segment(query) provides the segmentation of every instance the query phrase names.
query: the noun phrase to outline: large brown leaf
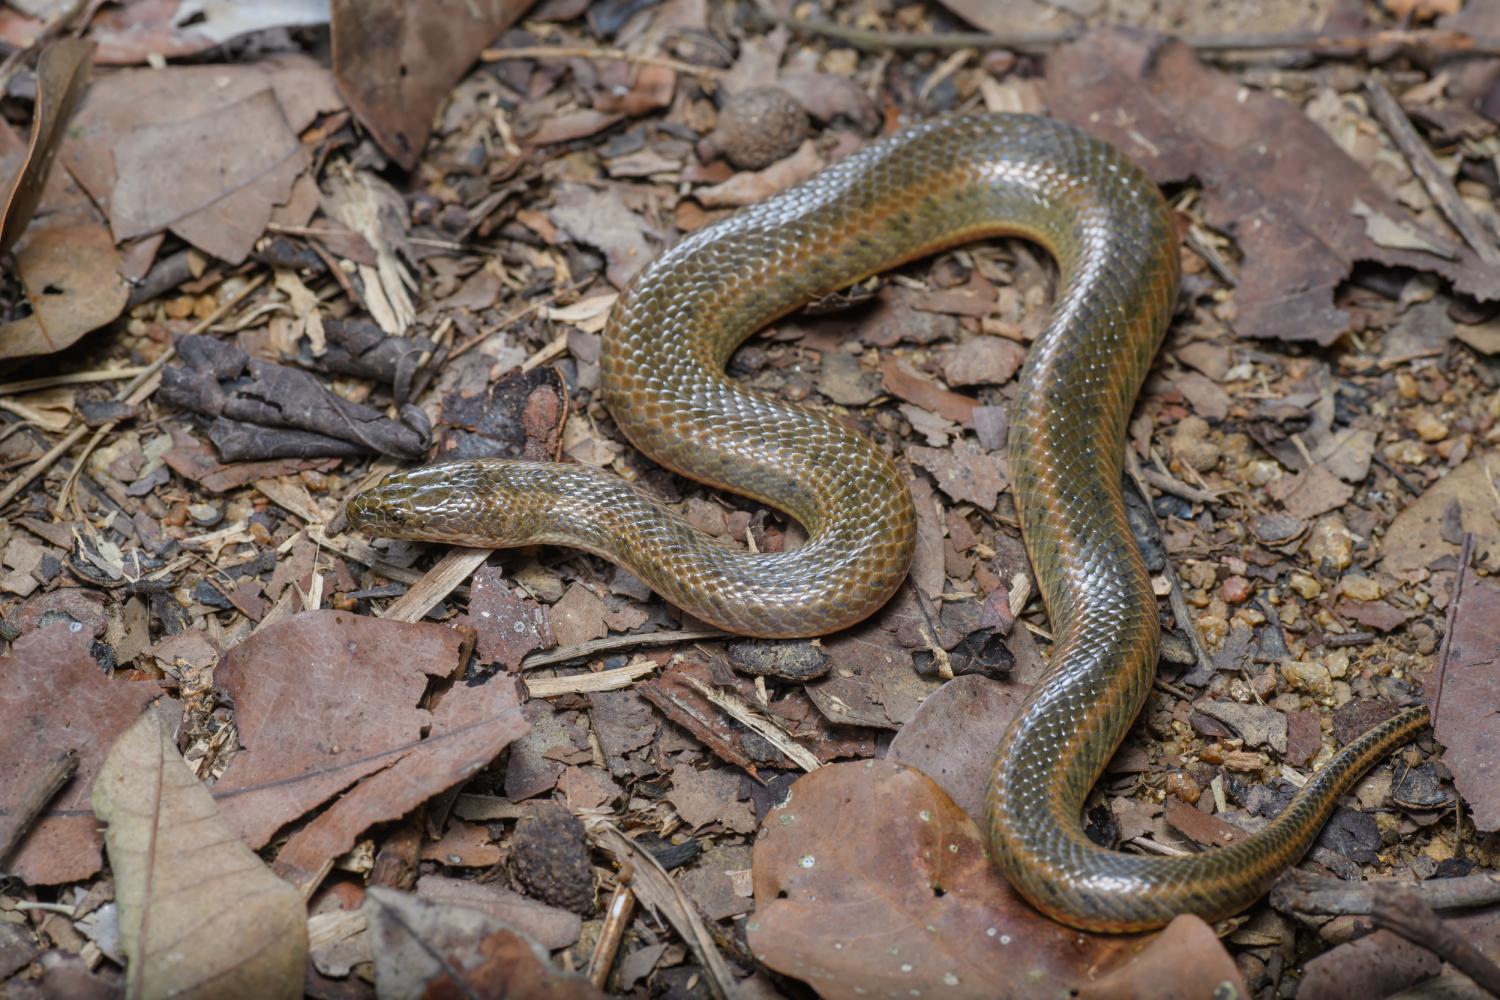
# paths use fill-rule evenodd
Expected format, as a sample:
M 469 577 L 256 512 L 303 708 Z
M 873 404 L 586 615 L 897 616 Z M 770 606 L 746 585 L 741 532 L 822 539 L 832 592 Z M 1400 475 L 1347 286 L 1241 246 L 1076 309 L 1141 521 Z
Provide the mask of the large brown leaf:
M 467 659 L 473 633 L 431 624 L 388 621 L 329 610 L 301 613 L 268 627 L 231 649 L 215 670 L 215 680 L 233 698 L 242 751 L 233 758 L 214 792 L 226 817 L 252 847 L 263 846 L 277 830 L 367 776 L 389 766 L 417 748 L 433 720 L 430 711 L 417 707 L 431 679 L 452 676 Z
M 106 840 L 113 873 L 122 947 L 128 959 L 126 997 L 301 997 L 308 947 L 306 915 L 298 892 L 271 873 L 219 814 L 210 795 L 178 754 L 169 729 L 155 712 L 145 713 L 116 743 L 94 783 L 93 812 L 108 825 Z
M 787 801 L 769 812 L 754 852 L 753 875 L 756 909 L 746 929 L 755 956 L 777 971 L 806 980 L 828 999 L 917 991 L 954 1000 L 1006 997 L 1022 1000 L 1064 997 L 1107 960 L 1124 956 L 1140 938 L 1092 936 L 1056 924 L 1028 906 L 989 865 L 977 826 L 934 782 L 916 770 L 881 760 L 825 766 L 794 783 Z

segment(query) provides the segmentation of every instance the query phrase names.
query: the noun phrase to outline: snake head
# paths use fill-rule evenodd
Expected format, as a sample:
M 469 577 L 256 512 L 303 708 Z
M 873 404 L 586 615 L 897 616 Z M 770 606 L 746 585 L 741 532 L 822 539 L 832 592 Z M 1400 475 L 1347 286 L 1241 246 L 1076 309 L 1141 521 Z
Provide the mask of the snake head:
M 482 489 L 472 462 L 449 462 L 391 474 L 350 501 L 345 511 L 348 527 L 373 535 L 406 539 L 463 543 L 469 537 L 476 522 Z

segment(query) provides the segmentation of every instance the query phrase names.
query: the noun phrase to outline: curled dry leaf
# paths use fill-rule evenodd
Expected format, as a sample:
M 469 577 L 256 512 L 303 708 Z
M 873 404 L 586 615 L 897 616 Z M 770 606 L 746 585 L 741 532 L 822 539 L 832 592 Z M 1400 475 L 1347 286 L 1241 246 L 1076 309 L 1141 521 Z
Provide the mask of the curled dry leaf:
M 1003 996 L 1018 1000 L 1064 996 L 1110 958 L 1122 958 L 1140 938 L 1091 936 L 1056 924 L 1028 906 L 989 865 L 977 825 L 930 779 L 909 767 L 873 760 L 823 767 L 794 783 L 786 801 L 770 811 L 754 851 L 753 874 L 756 909 L 747 926 L 749 944 L 758 959 L 780 972 L 804 979 L 828 999 L 920 991 L 954 1000 Z
M 95 783 L 91 799 L 95 815 L 108 825 L 106 843 L 114 877 L 121 943 L 128 960 L 127 997 L 301 997 L 308 944 L 305 910 L 296 890 L 273 875 L 219 814 L 211 796 L 179 756 L 170 731 L 155 712 L 147 712 L 115 743 Z
M 93 42 L 69 38 L 49 44 L 39 57 L 36 73 L 37 97 L 27 154 L 0 209 L 0 254 L 15 245 L 31 220 L 40 202 L 53 159 L 66 132 L 66 126 L 88 83 L 95 47 Z

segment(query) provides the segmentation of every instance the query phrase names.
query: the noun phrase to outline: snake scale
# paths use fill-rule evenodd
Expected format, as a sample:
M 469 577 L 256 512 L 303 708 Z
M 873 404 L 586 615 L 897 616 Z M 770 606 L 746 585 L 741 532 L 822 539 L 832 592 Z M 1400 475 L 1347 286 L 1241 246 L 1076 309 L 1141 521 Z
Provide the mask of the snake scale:
M 1032 346 L 1011 412 L 1010 467 L 1017 513 L 1054 634 L 1050 665 L 1009 727 L 996 758 L 985 815 L 991 855 L 1017 890 L 1045 914 L 1081 929 L 1125 931 L 1155 927 L 1186 911 L 1214 920 L 1248 906 L 1307 849 L 1340 797 L 1367 767 L 1426 723 L 1426 709 L 1408 709 L 1338 751 L 1270 824 L 1236 843 L 1185 857 L 1149 857 L 1105 849 L 1085 836 L 1079 819 L 1087 794 L 1142 707 L 1152 683 L 1159 642 L 1158 612 L 1145 566 L 1127 524 L 1120 485 L 1126 423 L 1173 310 L 1180 269 L 1172 218 L 1161 194 L 1141 170 L 1108 145 L 1069 125 L 1033 116 L 969 114 L 906 127 L 775 197 L 692 234 L 647 267 L 618 300 L 603 338 L 601 393 L 620 430 L 644 453 L 675 472 L 778 508 L 804 525 L 808 541 L 793 551 L 755 554 L 711 539 L 658 500 L 615 477 L 581 465 L 498 460 L 461 460 L 395 474 L 349 503 L 349 524 L 372 533 L 485 547 L 555 544 L 581 548 L 627 567 L 671 603 L 732 632 L 765 637 L 817 636 L 852 625 L 879 608 L 903 581 L 915 547 L 915 510 L 902 472 L 883 450 L 837 421 L 732 381 L 723 370 L 732 352 L 758 329 L 814 299 L 896 265 L 983 237 L 1018 234 L 1045 246 L 1059 265 L 1059 288 L 1049 324 Z

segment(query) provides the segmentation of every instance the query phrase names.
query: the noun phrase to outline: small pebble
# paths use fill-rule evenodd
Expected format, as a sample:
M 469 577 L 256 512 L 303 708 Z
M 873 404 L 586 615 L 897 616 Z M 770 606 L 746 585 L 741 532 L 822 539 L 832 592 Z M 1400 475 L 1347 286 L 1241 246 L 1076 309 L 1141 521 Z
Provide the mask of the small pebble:
M 1209 425 L 1202 417 L 1189 416 L 1176 425 L 1169 443 L 1169 449 L 1173 457 L 1199 472 L 1209 471 L 1219 463 L 1220 450 L 1217 444 L 1208 439 Z
M 203 527 L 210 527 L 220 522 L 223 516 L 222 511 L 210 504 L 192 504 L 187 508 L 189 517 L 197 525 Z
M 1314 577 L 1302 572 L 1293 572 L 1290 576 L 1288 582 L 1290 587 L 1305 600 L 1310 600 L 1320 595 L 1322 591 L 1322 587 Z
M 1235 575 L 1227 578 L 1220 587 L 1220 595 L 1225 602 L 1231 604 L 1239 604 L 1248 599 L 1253 594 L 1253 588 L 1248 580 L 1242 576 Z
M 1303 661 L 1291 661 L 1282 665 L 1282 674 L 1293 688 L 1321 697 L 1331 696 L 1333 691 L 1332 679 L 1328 669 L 1321 664 Z
M 1418 411 L 1412 420 L 1412 427 L 1422 441 L 1430 443 L 1441 441 L 1449 435 L 1449 425 L 1429 410 L 1423 409 Z
M 1304 545 L 1304 551 L 1315 564 L 1328 570 L 1341 571 L 1351 565 L 1353 553 L 1353 537 L 1341 514 L 1333 513 L 1320 518 L 1314 525 Z
M 1350 575 L 1342 578 L 1340 582 L 1340 590 L 1343 595 L 1353 600 L 1366 602 L 1379 600 L 1382 596 L 1382 589 L 1378 581 L 1368 576 L 1360 575 Z

